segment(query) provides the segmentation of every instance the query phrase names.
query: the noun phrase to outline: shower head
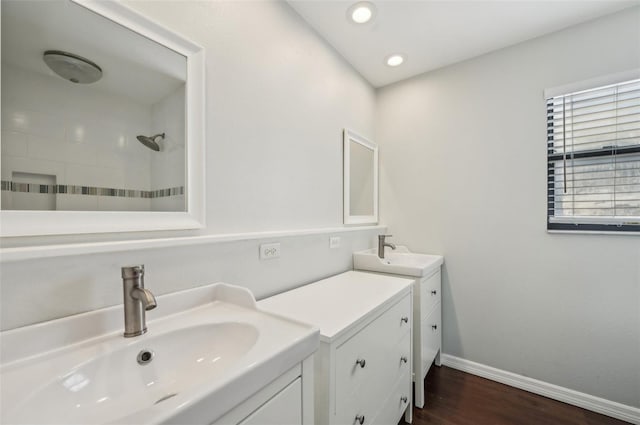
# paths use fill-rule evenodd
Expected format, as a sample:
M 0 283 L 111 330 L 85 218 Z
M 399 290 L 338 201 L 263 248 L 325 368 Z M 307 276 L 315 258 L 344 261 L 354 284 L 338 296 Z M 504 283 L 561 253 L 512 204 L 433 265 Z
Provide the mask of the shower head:
M 137 140 L 139 141 L 147 147 L 155 151 L 160 151 L 160 147 L 156 141 L 154 140 L 160 136 L 163 140 L 165 136 L 165 133 L 161 133 L 150 137 L 142 135 L 137 135 Z
M 51 70 L 61 77 L 74 83 L 89 84 L 98 81 L 102 76 L 102 69 L 95 63 L 83 57 L 67 52 L 55 50 L 46 50 L 43 55 L 43 60 Z

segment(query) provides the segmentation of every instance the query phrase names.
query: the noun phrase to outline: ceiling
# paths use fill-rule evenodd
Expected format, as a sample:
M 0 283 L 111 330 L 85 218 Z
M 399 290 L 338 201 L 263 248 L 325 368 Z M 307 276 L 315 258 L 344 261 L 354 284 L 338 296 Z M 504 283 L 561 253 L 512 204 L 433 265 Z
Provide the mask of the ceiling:
M 186 57 L 67 0 L 29 1 L 3 0 L 1 34 L 2 62 L 24 70 L 46 75 L 56 79 L 61 79 L 49 69 L 41 57 L 46 50 L 61 50 L 85 57 L 98 64 L 103 69 L 103 76 L 98 82 L 88 85 L 75 85 L 75 89 L 96 90 L 130 98 L 141 104 L 152 105 L 182 85 L 186 79 Z
M 288 3 L 362 75 L 375 87 L 380 87 L 403 79 L 512 45 L 636 5 L 640 5 L 640 1 L 596 0 L 468 0 L 415 0 L 411 1 L 395 0 L 370 0 L 375 6 L 374 20 L 364 24 L 356 24 L 348 18 L 347 9 L 358 1 L 289 0 Z M 394 53 L 403 53 L 407 59 L 402 65 L 394 68 L 386 65 L 385 58 Z

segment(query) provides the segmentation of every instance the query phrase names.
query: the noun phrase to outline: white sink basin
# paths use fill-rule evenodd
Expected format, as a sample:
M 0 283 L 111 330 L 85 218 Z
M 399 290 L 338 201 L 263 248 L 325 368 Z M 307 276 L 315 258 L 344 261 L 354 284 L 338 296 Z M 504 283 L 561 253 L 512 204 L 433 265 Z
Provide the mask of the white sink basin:
M 377 249 L 371 249 L 353 253 L 354 265 L 354 269 L 416 277 L 422 277 L 427 275 L 443 264 L 443 257 L 439 255 L 432 255 L 413 253 L 408 250 L 405 246 L 396 246 L 396 251 L 386 246 L 384 259 L 379 258 L 377 254 Z
M 255 309 L 255 302 L 250 294 L 254 308 L 218 301 L 171 316 L 148 322 L 149 333 L 125 340 L 120 331 L 3 365 L 1 369 L 2 390 L 1 423 L 62 423 L 69 424 L 182 422 L 180 414 L 187 406 L 203 408 L 202 416 L 211 422 L 235 405 L 229 399 L 241 401 L 254 390 L 260 388 L 304 358 L 299 355 L 314 352 L 319 337 L 317 330 Z M 150 362 L 139 364 L 138 354 L 153 352 Z M 162 297 L 158 297 L 158 309 L 162 308 Z M 214 396 L 224 393 L 220 400 Z

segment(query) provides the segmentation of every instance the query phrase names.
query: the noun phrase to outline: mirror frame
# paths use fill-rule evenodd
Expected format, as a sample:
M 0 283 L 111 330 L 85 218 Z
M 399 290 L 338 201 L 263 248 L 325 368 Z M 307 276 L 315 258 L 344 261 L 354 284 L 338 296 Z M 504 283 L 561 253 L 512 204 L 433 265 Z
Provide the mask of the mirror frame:
M 344 224 L 378 224 L 378 146 L 374 143 L 348 129 L 344 129 L 343 134 L 343 173 L 344 215 Z M 350 171 L 351 149 L 350 142 L 357 143 L 373 151 L 373 215 L 351 215 L 350 210 L 350 184 L 351 180 Z
M 205 223 L 205 142 L 204 122 L 205 100 L 205 68 L 204 48 L 133 10 L 118 1 L 80 0 L 69 0 L 74 4 L 87 9 L 126 28 L 152 40 L 186 57 L 187 65 L 185 129 L 186 127 L 186 211 L 179 212 L 75 211 L 40 211 L 14 210 L 0 211 L 0 237 L 10 237 L 121 232 L 196 229 L 204 227 Z

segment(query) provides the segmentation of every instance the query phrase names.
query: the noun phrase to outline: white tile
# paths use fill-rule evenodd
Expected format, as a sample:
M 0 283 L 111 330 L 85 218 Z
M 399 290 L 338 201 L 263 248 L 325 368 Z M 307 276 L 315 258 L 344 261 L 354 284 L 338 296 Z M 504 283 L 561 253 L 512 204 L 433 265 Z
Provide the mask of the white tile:
M 97 148 L 94 144 L 74 143 L 65 143 L 65 162 L 74 164 L 95 165 L 97 164 Z
M 64 162 L 66 158 L 65 151 L 65 143 L 52 140 L 33 135 L 28 135 L 28 157 L 32 159 L 42 159 L 46 160 Z
M 9 106 L 3 105 L 3 108 L 1 116 L 1 122 L 2 130 L 7 131 L 14 131 L 26 133 L 29 128 L 29 124 L 28 115 L 25 110 L 15 109 Z
M 65 165 L 59 162 L 19 157 L 8 156 L 2 155 L 1 161 L 2 179 L 5 180 L 11 180 L 13 172 L 31 173 L 38 174 L 52 175 L 56 177 L 56 184 L 65 184 Z
M 27 135 L 23 133 L 16 132 L 10 131 L 2 131 L 1 138 L 1 155 L 22 156 L 27 156 Z
M 68 121 L 68 130 L 67 134 L 68 140 L 73 142 L 92 143 L 105 147 L 116 148 L 120 144 L 123 137 L 127 137 L 126 131 L 116 125 L 111 125 L 104 122 L 96 121 L 95 117 L 89 118 L 79 119 L 75 117 Z
M 12 192 L 12 202 L 11 209 L 16 210 L 56 210 L 56 200 L 54 194 L 31 193 L 19 192 Z
M 61 140 L 65 138 L 65 125 L 63 117 L 25 109 L 13 109 L 10 107 L 2 111 L 2 129 L 27 133 L 44 137 Z
M 151 211 L 151 199 L 145 198 L 130 198 L 129 201 L 128 205 L 129 211 Z
M 153 211 L 175 212 L 178 211 L 185 211 L 186 208 L 184 195 L 178 195 L 174 196 L 158 198 L 155 198 L 152 200 L 151 207 Z
M 57 210 L 64 211 L 95 211 L 98 207 L 98 196 L 67 194 L 56 194 L 57 202 Z
M 138 198 L 117 197 L 113 196 L 100 196 L 98 200 L 98 209 L 101 211 L 150 211 L 150 199 Z
M 113 188 L 124 188 L 124 169 L 111 168 L 92 166 L 70 164 L 66 166 L 67 184 L 75 185 L 90 186 Z
M 177 148 L 169 152 L 160 152 L 160 155 L 152 158 L 151 173 L 152 177 L 151 182 L 152 189 L 161 189 L 185 185 L 185 162 L 184 149 Z
M 12 192 L 8 191 L 2 191 L 0 194 L 0 209 L 7 210 L 13 209 L 12 204 Z
M 124 164 L 125 179 L 124 184 L 126 189 L 150 190 L 151 186 L 151 178 L 149 164 L 131 160 L 127 160 Z

